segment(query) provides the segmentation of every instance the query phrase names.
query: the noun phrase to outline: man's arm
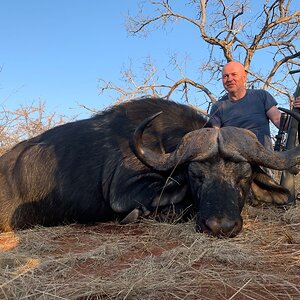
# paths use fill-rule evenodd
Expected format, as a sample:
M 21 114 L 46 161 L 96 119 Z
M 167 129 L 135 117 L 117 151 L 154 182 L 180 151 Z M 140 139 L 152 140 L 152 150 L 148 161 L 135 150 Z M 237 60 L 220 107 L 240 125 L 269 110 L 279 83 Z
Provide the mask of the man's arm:
M 267 112 L 268 113 L 266 113 L 268 117 L 277 128 L 281 127 L 280 126 L 280 123 L 281 113 L 277 107 L 276 106 L 272 106 Z
M 210 117 L 210 122 L 213 128 L 220 128 L 221 126 L 221 121 L 219 113 L 219 108 L 217 104 L 218 103 L 216 103 L 212 105 L 210 112 L 209 119 Z
M 281 113 L 277 107 L 276 106 L 272 106 L 266 113 L 268 117 L 277 128 L 279 128 L 280 124 L 280 121 Z M 293 107 L 298 108 L 300 108 L 300 97 L 298 97 L 294 100 L 293 105 Z

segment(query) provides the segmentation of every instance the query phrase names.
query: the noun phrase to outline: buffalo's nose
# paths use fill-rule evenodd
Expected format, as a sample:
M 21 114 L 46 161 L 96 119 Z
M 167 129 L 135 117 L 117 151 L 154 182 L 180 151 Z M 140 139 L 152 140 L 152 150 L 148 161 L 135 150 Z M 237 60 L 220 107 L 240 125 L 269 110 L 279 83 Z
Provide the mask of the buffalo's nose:
M 242 219 L 233 220 L 226 218 L 224 218 L 220 219 L 215 217 L 211 217 L 205 221 L 205 224 L 208 230 L 210 231 L 212 235 L 222 237 L 222 236 L 229 237 L 233 237 L 235 236 L 241 231 L 242 227 Z

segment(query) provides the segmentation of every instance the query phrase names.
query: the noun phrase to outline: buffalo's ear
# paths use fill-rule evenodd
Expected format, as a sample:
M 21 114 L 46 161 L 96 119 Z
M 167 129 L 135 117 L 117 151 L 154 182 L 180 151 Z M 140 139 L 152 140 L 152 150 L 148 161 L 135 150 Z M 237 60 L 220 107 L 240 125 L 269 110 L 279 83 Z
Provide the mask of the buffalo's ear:
M 265 171 L 258 167 L 255 167 L 254 172 L 254 176 L 253 181 L 251 185 L 252 197 L 254 198 L 252 204 L 256 205 L 260 203 L 264 203 L 282 205 L 287 204 L 290 194 L 289 190 L 283 187 L 279 184 L 269 175 Z

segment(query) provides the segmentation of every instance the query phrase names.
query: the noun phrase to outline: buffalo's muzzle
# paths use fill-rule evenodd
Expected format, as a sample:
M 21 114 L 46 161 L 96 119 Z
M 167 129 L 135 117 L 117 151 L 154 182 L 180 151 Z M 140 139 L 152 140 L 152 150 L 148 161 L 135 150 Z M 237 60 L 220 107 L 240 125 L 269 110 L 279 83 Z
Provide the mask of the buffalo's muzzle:
M 234 237 L 241 231 L 243 223 L 243 221 L 241 217 L 235 220 L 230 219 L 225 217 L 221 218 L 211 217 L 206 220 L 197 220 L 196 230 L 199 232 L 207 233 L 207 234 L 218 237 Z

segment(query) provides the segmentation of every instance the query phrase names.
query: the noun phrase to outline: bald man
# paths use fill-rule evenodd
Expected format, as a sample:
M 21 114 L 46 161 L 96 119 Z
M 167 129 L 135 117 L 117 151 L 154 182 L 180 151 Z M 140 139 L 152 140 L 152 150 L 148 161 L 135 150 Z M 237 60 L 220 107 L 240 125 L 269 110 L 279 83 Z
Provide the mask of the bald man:
M 226 126 L 234 126 L 248 129 L 255 133 L 258 139 L 266 148 L 273 149 L 270 133 L 269 119 L 278 128 L 280 124 L 280 119 L 281 113 L 276 106 L 277 105 L 276 101 L 266 90 L 246 89 L 246 82 L 247 76 L 243 64 L 233 61 L 225 65 L 222 72 L 222 82 L 227 94 L 213 105 L 210 112 L 210 116 L 213 127 L 219 128 Z

